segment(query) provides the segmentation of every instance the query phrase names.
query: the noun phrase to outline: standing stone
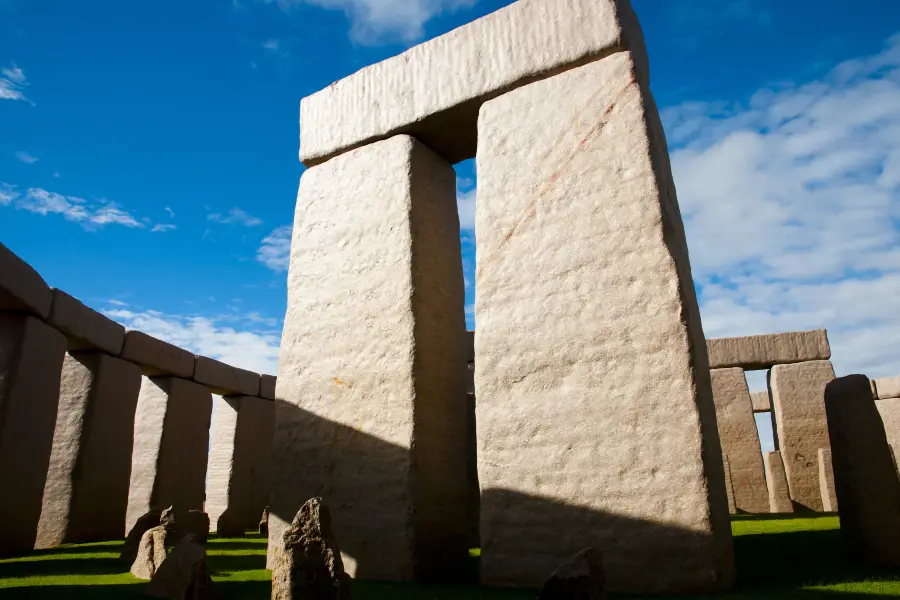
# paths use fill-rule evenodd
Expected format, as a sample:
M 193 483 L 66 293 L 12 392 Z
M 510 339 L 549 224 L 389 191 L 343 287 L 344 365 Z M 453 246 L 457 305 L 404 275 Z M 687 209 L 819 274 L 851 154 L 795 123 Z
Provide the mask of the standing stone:
M 165 526 L 159 525 L 144 532 L 140 540 L 137 555 L 130 569 L 131 574 L 140 579 L 150 580 L 167 557 L 167 530 Z
M 34 548 L 41 511 L 43 490 L 51 454 L 60 385 L 60 376 L 67 343 L 63 335 L 34 318 L 20 314 L 0 313 L 0 556 L 29 552 Z
M 320 498 L 313 498 L 303 505 L 288 529 L 284 531 L 281 548 L 276 557 L 272 580 L 272 600 L 348 600 L 350 596 L 350 579 L 345 573 L 337 540 L 332 530 L 330 513 Z
M 735 506 L 738 511 L 750 513 L 766 513 L 769 509 L 768 497 L 761 450 L 754 415 L 752 402 L 743 369 L 739 368 L 711 369 L 711 378 L 718 430 L 723 452 L 727 454 L 730 467 Z
M 143 377 L 138 400 L 134 428 L 134 443 L 126 524 L 126 529 L 130 529 L 135 520 L 141 515 L 152 509 L 174 506 L 182 510 L 203 508 L 212 398 L 208 389 L 196 383 L 177 378 L 155 378 Z
M 466 480 L 465 341 L 464 293 L 455 196 L 455 174 L 451 166 L 411 137 L 401 135 L 348 152 L 304 172 L 301 180 L 295 218 L 288 283 L 289 295 L 280 355 L 272 461 L 273 471 L 269 533 L 269 566 L 287 524 L 307 497 L 323 496 L 334 506 L 335 531 L 357 566 L 355 576 L 367 579 L 402 580 L 438 577 L 463 566 L 468 557 L 465 541 Z
M 581 551 L 564 564 L 559 567 L 544 584 L 537 600 L 605 600 L 608 596 L 606 592 L 603 571 L 600 557 L 594 549 L 588 548 Z
M 728 589 L 734 577 L 730 526 L 722 463 L 703 332 L 662 128 L 644 74 L 629 52 L 621 52 L 508 93 L 484 104 L 479 113 L 477 169 L 479 179 L 476 226 L 478 232 L 475 361 L 483 584 L 534 587 L 577 547 L 604 548 L 611 591 L 676 593 Z
M 900 448 L 900 398 L 878 400 L 875 404 L 883 423 L 888 442 L 893 448 Z
M 818 448 L 830 448 L 824 402 L 825 385 L 834 379 L 834 371 L 830 361 L 820 360 L 787 365 L 777 365 L 771 369 L 769 386 L 772 391 L 773 411 L 779 446 L 784 461 L 791 497 L 796 506 L 813 511 L 824 510 L 819 485 Z
M 136 405 L 141 384 L 141 372 L 138 366 L 100 352 L 73 352 L 65 357 L 63 368 L 52 454 L 43 496 L 43 503 L 36 544 L 36 548 L 48 548 L 64 543 L 77 543 L 121 539 L 126 513 L 133 444 L 133 429 Z
M 823 507 L 825 512 L 838 512 L 838 503 L 835 489 L 831 450 L 822 448 L 818 452 L 819 477 L 820 485 L 820 492 L 822 497 Z
M 261 515 L 258 526 L 258 531 L 259 535 L 268 537 L 268 524 L 269 520 L 270 510 L 268 506 L 266 506 Z
M 240 536 L 257 525 L 259 513 L 268 502 L 271 445 L 274 422 L 275 403 L 271 401 L 248 396 L 215 398 L 216 409 L 212 427 L 207 486 L 206 509 L 219 534 L 227 536 Z
M 155 572 L 145 591 L 145 595 L 173 600 L 221 600 L 221 594 L 213 582 L 206 561 L 206 551 L 190 534 L 180 539 L 166 559 Z
M 869 380 L 864 375 L 851 375 L 834 380 L 826 386 L 825 401 L 834 472 L 834 477 L 842 535 L 850 556 L 863 561 L 896 567 L 900 565 L 900 486 L 882 422 L 872 398 Z
M 729 461 L 727 455 L 722 454 L 725 477 L 726 494 L 728 503 L 729 513 L 733 515 L 737 513 L 732 479 Z
M 161 524 L 161 511 L 157 510 L 152 510 L 139 517 L 128 531 L 119 559 L 126 563 L 131 564 L 135 561 L 140 543 L 143 536 L 146 531 Z
M 790 497 L 787 478 L 785 473 L 784 462 L 780 451 L 776 451 L 767 453 L 765 459 L 765 471 L 768 487 L 770 510 L 771 513 L 790 513 L 794 512 L 794 506 Z

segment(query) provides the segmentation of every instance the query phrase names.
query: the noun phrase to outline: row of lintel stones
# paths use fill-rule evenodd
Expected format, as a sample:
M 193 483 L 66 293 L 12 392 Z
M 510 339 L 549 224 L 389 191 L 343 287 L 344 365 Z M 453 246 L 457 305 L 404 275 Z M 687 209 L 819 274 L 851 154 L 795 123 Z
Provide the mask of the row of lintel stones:
M 231 367 L 209 358 L 198 356 L 137 331 L 129 331 L 62 291 L 48 287 L 40 275 L 5 246 L 0 245 L 0 467 L 0 555 L 9 555 L 69 542 L 82 542 L 121 538 L 137 512 L 164 504 L 185 503 L 188 508 L 203 507 L 212 394 L 229 394 L 228 402 L 250 404 L 264 400 L 273 414 L 274 378 Z
M 777 334 L 708 340 L 707 344 L 719 434 L 727 466 L 728 491 L 734 500 L 731 510 L 750 513 L 791 512 L 796 508 L 820 512 L 836 510 L 827 422 L 824 402 L 825 386 L 836 377 L 830 361 L 830 348 L 825 329 Z M 776 451 L 762 456 L 754 413 L 771 412 Z M 744 371 L 768 369 L 768 391 L 750 394 Z

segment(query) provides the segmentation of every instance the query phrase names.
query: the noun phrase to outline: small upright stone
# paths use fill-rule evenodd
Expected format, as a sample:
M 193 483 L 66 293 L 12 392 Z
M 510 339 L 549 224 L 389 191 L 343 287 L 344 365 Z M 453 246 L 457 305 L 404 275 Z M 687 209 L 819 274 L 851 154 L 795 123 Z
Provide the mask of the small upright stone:
M 263 511 L 259 522 L 258 529 L 258 533 L 264 536 L 268 536 L 268 524 L 270 507 L 266 506 Z
M 137 556 L 130 569 L 131 574 L 139 579 L 150 580 L 167 557 L 166 541 L 167 531 L 164 526 L 159 525 L 144 532 L 141 538 Z
M 332 531 L 330 513 L 320 498 L 312 498 L 304 504 L 283 536 L 283 545 L 276 550 L 273 574 L 272 600 L 347 600 L 350 593 L 349 578 L 345 573 L 337 541 Z
M 126 539 L 120 554 L 120 560 L 132 564 L 136 559 L 141 541 L 145 532 L 161 524 L 161 512 L 158 510 L 151 510 L 138 518 L 127 534 Z
M 211 579 L 206 561 L 206 550 L 190 535 L 185 535 L 177 544 L 153 576 L 145 591 L 147 596 L 177 600 L 221 600 L 221 595 Z
M 769 496 L 770 510 L 771 513 L 790 513 L 794 512 L 794 508 L 793 503 L 790 497 L 783 459 L 780 451 L 776 451 L 767 453 L 764 462 Z
M 819 475 L 820 489 L 822 496 L 823 507 L 826 512 L 838 512 L 838 503 L 835 488 L 833 467 L 832 466 L 832 455 L 830 449 L 821 448 L 818 452 Z
M 574 557 L 559 567 L 543 585 L 538 600 L 605 600 L 608 596 L 605 589 L 605 583 L 600 556 L 593 548 L 586 548 L 577 553 Z

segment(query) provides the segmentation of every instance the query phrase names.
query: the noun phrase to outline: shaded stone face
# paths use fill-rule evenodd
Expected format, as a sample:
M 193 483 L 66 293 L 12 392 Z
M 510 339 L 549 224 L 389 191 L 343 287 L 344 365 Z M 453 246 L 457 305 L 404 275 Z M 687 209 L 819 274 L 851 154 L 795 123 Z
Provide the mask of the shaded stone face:
M 661 127 L 653 102 L 633 55 L 623 52 L 526 86 L 483 104 L 479 117 L 477 168 L 479 179 L 476 229 L 478 233 L 475 362 L 481 503 L 482 582 L 492 585 L 534 586 L 580 547 L 602 548 L 612 591 L 671 592 L 722 589 L 731 585 L 733 570 L 725 484 L 702 330 L 690 275 L 688 255 Z
M 58 289 L 53 289 L 54 300 L 48 323 L 66 335 L 68 340 L 68 351 L 89 350 L 99 350 L 114 356 L 119 355 L 123 347 L 125 332 L 124 326 L 91 309 L 72 296 Z
M 258 396 L 260 387 L 260 376 L 256 373 L 235 367 L 204 356 L 196 356 L 193 380 L 208 387 L 213 393 L 227 395 L 241 395 Z
M 53 299 L 51 290 L 37 272 L 4 245 L 0 242 L 0 311 L 23 312 L 45 320 L 49 316 Z

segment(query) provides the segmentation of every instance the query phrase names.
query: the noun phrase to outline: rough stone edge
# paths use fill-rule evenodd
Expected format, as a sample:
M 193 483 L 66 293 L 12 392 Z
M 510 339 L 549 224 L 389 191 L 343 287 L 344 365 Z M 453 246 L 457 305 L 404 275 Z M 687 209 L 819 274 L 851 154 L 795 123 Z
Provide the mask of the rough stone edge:
M 831 356 L 830 345 L 826 329 L 799 331 L 729 338 L 707 339 L 707 348 L 710 359 L 710 368 L 719 368 L 738 367 L 748 370 L 761 370 L 770 368 L 776 365 L 791 364 L 819 360 L 830 360 Z M 768 357 L 759 361 L 747 361 L 727 351 L 729 344 L 739 344 L 752 347 L 758 342 L 767 346 L 776 346 L 779 337 L 799 336 L 797 335 L 806 335 L 808 340 L 817 335 L 823 336 L 816 342 L 822 342 L 821 352 L 802 355 L 798 352 L 795 356 L 785 360 Z M 754 354 L 751 350 L 748 354 Z M 735 354 L 744 353 L 739 351 Z
M 61 290 L 52 287 L 53 300 L 48 322 L 67 336 L 69 342 L 68 347 L 69 351 L 90 350 L 100 350 L 114 357 L 119 356 L 124 345 L 125 327 L 86 305 L 76 298 Z
M 139 331 L 126 331 L 122 350 L 120 357 L 141 366 L 144 375 L 150 377 L 175 377 L 185 379 L 191 379 L 194 372 L 195 358 L 193 354 L 169 343 Z M 158 355 L 162 353 L 168 353 L 170 357 L 164 357 L 161 361 Z

